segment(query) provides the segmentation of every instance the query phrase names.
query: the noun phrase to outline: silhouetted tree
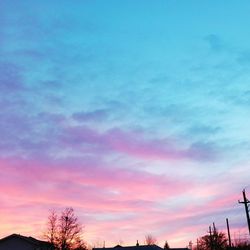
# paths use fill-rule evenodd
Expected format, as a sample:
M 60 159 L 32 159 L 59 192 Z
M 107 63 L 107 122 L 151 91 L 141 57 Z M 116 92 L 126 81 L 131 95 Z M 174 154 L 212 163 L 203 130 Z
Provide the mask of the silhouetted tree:
M 167 239 L 164 244 L 164 248 L 165 250 L 170 249 Z
M 246 239 L 236 239 L 235 242 L 234 247 L 232 249 L 246 250 L 250 250 L 250 241 Z
M 153 236 L 150 234 L 149 234 L 145 236 L 145 243 L 148 245 L 153 245 L 157 243 L 157 239 Z
M 219 232 L 215 229 L 211 235 L 209 234 L 203 236 L 199 238 L 198 243 L 198 245 L 196 249 L 201 250 L 223 250 L 227 248 L 227 238 L 224 232 Z
M 46 240 L 54 245 L 56 245 L 57 239 L 57 215 L 55 211 L 53 210 L 48 217 L 47 227 L 47 231 L 45 232 L 44 237 Z
M 58 218 L 58 215 L 54 212 L 56 211 L 52 211 L 48 218 L 47 231 L 45 234 L 46 239 L 50 242 L 53 243 L 57 250 L 81 250 L 86 249 L 86 248 L 85 244 L 81 238 L 82 231 L 82 227 L 78 221 L 78 218 L 75 216 L 73 208 L 65 208 L 65 209 Z

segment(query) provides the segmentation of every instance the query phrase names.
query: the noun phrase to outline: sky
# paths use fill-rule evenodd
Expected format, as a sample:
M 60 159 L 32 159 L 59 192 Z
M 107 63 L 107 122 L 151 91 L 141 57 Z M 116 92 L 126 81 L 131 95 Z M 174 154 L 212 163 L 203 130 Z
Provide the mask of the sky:
M 0 0 L 0 201 L 0 238 L 15 232 L 40 238 L 46 228 L 47 218 L 51 210 L 61 211 L 66 207 L 72 207 L 84 227 L 84 239 L 93 246 L 100 246 L 105 241 L 106 246 L 123 245 L 135 245 L 137 239 L 143 245 L 146 234 L 152 234 L 162 247 L 166 239 L 171 247 L 185 247 L 191 239 L 195 244 L 197 237 L 207 234 L 209 225 L 214 222 L 219 230 L 226 231 L 226 217 L 230 223 L 232 239 L 244 237 L 248 234 L 244 208 L 238 201 L 242 196 L 242 189 L 250 198 L 250 184 L 249 180 L 250 152 L 250 2 L 246 0 L 125 0 L 51 0 L 38 1 Z

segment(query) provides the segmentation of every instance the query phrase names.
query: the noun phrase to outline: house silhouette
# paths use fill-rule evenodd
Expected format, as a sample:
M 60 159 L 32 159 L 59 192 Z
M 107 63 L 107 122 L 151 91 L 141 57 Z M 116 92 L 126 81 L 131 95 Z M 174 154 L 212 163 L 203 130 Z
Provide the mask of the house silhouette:
M 32 237 L 29 237 L 23 236 L 19 234 L 13 234 L 11 235 L 10 235 L 1 239 L 0 240 L 0 250 L 16 250 L 14 249 L 23 250 L 54 250 L 54 246 L 50 243 L 45 241 L 38 240 Z
M 93 250 L 164 250 L 164 249 L 154 244 L 150 245 L 139 245 L 137 241 L 137 244 L 134 246 L 124 246 L 118 245 L 114 247 L 110 247 L 106 248 L 107 247 L 99 248 L 93 248 Z M 190 250 L 187 248 L 169 248 L 169 250 Z

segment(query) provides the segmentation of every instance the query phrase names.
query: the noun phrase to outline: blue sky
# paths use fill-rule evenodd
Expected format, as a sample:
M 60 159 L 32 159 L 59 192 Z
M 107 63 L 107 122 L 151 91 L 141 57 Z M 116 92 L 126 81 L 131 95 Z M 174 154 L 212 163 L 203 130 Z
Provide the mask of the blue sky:
M 167 239 L 171 246 L 182 246 L 206 233 L 208 226 L 215 221 L 221 230 L 225 230 L 225 217 L 230 219 L 235 234 L 245 235 L 247 229 L 243 207 L 237 204 L 243 188 L 249 191 L 249 179 L 247 174 L 249 170 L 250 76 L 249 72 L 250 62 L 249 1 L 167 1 L 87 1 L 7 1 L 0 2 L 0 103 L 2 108 L 0 112 L 0 162 L 2 170 L 2 190 L 0 194 L 3 205 L 1 213 L 5 219 L 0 227 L 0 233 L 3 237 L 17 228 L 19 233 L 30 234 L 42 231 L 49 209 L 61 209 L 66 206 L 73 206 L 86 228 L 85 238 L 92 246 L 105 240 L 109 246 L 121 241 L 125 244 L 134 244 L 138 239 L 142 243 L 146 234 L 152 233 L 161 245 Z M 13 216 L 22 211 L 23 219 Z M 28 222 L 34 221 L 27 227 L 22 226 Z

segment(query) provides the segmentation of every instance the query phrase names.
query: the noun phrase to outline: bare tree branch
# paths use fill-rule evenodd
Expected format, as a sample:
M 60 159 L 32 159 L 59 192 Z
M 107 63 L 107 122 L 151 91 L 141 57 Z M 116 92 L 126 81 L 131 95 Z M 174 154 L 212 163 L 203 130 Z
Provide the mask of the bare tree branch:
M 45 234 L 46 238 L 49 242 L 53 243 L 58 250 L 79 250 L 86 249 L 86 246 L 84 242 L 81 237 L 82 235 L 82 227 L 78 220 L 79 219 L 75 216 L 73 208 L 65 208 L 65 209 L 61 214 L 59 218 L 56 213 L 52 211 L 48 218 L 48 226 L 47 231 Z

